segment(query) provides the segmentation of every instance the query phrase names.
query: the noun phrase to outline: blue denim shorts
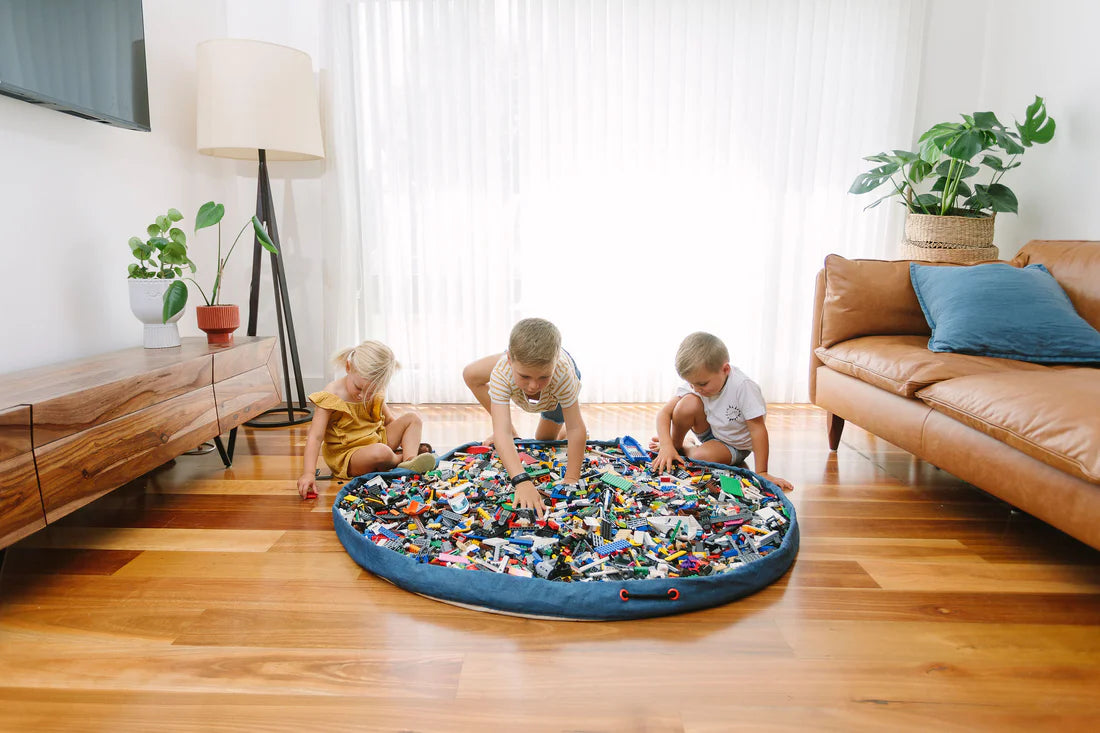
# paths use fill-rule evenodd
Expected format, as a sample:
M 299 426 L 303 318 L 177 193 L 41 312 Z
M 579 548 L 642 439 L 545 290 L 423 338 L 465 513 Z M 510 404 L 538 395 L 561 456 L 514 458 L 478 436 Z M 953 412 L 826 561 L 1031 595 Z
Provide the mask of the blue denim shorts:
M 541 418 L 542 418 L 560 425 L 564 423 L 564 418 L 563 411 L 559 403 L 554 409 L 540 413 Z M 577 379 L 580 380 L 581 374 L 574 359 L 568 352 L 563 349 L 563 351 L 569 358 L 573 365 Z
M 751 450 L 742 450 L 725 443 L 714 436 L 712 431 L 709 427 L 703 434 L 697 434 L 697 437 L 701 444 L 710 441 L 718 442 L 726 448 L 730 453 L 731 458 L 730 465 L 737 466 L 743 464 L 747 457 L 751 454 Z

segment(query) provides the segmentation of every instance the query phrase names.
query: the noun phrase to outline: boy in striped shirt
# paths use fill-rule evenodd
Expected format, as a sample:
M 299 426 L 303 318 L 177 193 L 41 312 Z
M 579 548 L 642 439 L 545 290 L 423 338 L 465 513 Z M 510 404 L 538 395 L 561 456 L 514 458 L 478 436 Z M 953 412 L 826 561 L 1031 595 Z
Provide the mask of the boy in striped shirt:
M 579 481 L 587 434 L 579 404 L 580 374 L 572 358 L 561 346 L 560 331 L 545 319 L 529 318 L 520 321 L 512 328 L 507 352 L 485 357 L 468 365 L 463 371 L 463 378 L 477 400 L 491 415 L 493 427 L 492 441 L 515 489 L 513 507 L 534 510 L 540 519 L 546 511 L 542 499 L 523 467 L 512 439 L 517 435 L 512 423 L 509 405 L 513 402 L 526 412 L 541 414 L 534 436 L 536 440 L 556 440 L 564 434 L 567 440 L 567 467 L 563 481 L 570 485 Z

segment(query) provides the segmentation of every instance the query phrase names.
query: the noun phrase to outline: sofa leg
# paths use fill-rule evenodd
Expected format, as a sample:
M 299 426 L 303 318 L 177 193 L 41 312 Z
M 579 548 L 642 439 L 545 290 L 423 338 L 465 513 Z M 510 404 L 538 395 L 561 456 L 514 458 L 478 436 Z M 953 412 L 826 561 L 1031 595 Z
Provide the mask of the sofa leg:
M 838 449 L 845 422 L 843 418 L 831 413 L 827 413 L 828 421 L 828 439 L 830 450 L 835 451 Z

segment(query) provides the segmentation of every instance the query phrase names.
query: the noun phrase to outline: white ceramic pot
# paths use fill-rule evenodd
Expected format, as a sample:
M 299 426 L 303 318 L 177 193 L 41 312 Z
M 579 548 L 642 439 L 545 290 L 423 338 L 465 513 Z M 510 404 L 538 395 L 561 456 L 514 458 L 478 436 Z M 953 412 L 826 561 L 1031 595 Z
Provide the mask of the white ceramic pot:
M 144 324 L 143 344 L 145 348 L 161 348 L 176 347 L 180 345 L 180 338 L 176 322 L 183 316 L 183 309 L 166 323 L 162 322 L 164 295 L 172 280 L 156 278 L 154 279 L 129 279 L 130 305 L 132 312 Z

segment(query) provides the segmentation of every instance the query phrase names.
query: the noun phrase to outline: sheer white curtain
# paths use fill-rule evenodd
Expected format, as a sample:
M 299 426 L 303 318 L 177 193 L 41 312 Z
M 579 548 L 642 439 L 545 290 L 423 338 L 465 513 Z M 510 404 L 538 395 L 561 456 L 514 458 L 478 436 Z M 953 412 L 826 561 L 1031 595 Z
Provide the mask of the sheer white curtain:
M 582 399 L 592 402 L 665 400 L 677 382 L 672 360 L 678 342 L 690 331 L 709 330 L 727 341 L 733 362 L 760 382 L 769 401 L 805 401 L 813 279 L 825 254 L 891 257 L 901 215 L 884 206 L 869 212 L 846 190 L 868 154 L 911 141 L 924 12 L 922 0 L 347 0 L 330 4 L 325 89 L 331 165 L 325 182 L 331 229 L 326 238 L 326 345 L 334 349 L 369 336 L 390 343 L 405 367 L 391 386 L 390 400 L 417 402 L 471 402 L 460 369 L 473 358 L 503 350 L 512 323 L 530 315 L 555 321 L 583 373 Z

